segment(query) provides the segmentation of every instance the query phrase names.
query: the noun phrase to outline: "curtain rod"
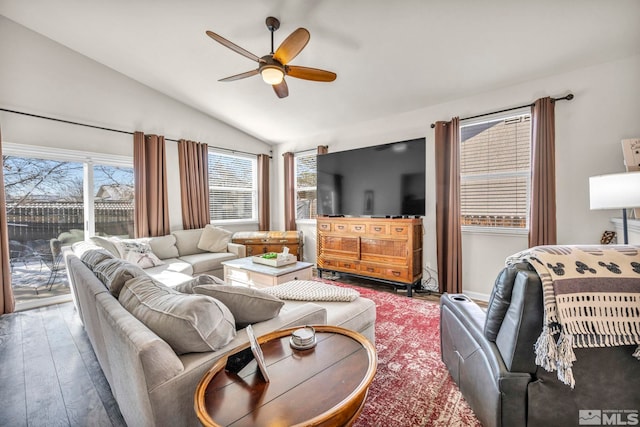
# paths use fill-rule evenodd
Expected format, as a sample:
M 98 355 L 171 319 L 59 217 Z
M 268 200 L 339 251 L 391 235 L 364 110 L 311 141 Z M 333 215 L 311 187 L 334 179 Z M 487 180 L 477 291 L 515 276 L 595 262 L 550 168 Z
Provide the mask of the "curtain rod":
M 527 107 L 531 107 L 535 104 L 531 103 L 515 107 L 505 109 L 486 113 L 481 114 L 460 119 L 460 121 L 472 119 L 486 116 L 515 110 Z M 574 97 L 574 95 L 570 93 L 563 97 L 553 98 L 554 101 L 565 100 L 572 100 Z M 435 124 L 433 122 L 430 126 L 431 128 L 435 128 Z
M 293 152 L 294 155 L 298 155 L 300 154 L 313 152 L 317 152 L 317 148 L 311 148 L 309 149 L 298 151 Z M 283 154 L 284 156 L 284 153 Z
M 102 130 L 119 133 L 133 135 L 134 132 L 125 131 L 111 128 L 103 127 L 82 123 L 56 118 L 49 117 L 40 115 L 2 108 L 0 108 L 0 111 L 2 111 L 32 117 L 50 120 L 63 123 L 74 125 L 87 127 Z M 258 155 L 253 153 L 219 147 L 211 147 L 217 150 L 222 150 L 234 153 L 239 153 L 253 155 Z M 179 142 L 178 140 L 164 137 L 166 141 Z

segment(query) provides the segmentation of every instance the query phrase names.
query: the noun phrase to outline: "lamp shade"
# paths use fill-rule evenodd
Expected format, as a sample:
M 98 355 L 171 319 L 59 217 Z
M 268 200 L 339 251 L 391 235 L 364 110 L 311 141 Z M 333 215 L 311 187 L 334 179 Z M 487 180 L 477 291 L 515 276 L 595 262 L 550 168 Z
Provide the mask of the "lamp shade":
M 261 75 L 265 83 L 272 85 L 277 85 L 281 83 L 284 77 L 284 73 L 281 68 L 275 66 L 268 65 L 261 67 Z
M 640 207 L 640 172 L 623 173 L 595 176 L 589 178 L 590 194 L 590 209 L 622 209 Z

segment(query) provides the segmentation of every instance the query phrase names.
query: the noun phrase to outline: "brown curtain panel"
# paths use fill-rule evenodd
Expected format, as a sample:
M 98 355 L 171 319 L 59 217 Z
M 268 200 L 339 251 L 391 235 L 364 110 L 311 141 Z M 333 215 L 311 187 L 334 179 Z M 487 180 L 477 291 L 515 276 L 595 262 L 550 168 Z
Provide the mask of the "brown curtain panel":
M 529 224 L 529 247 L 544 245 L 553 245 L 557 244 L 555 169 L 555 115 L 554 111 L 555 103 L 549 96 L 535 101 L 532 108 L 532 122 L 531 126 L 532 140 L 531 202 Z
M 207 144 L 181 139 L 178 143 L 179 164 L 181 195 L 182 217 L 183 226 L 184 230 L 201 228 L 210 223 L 209 196 L 208 173 L 208 148 Z
M 327 154 L 328 152 L 328 146 L 326 145 L 319 145 L 317 148 L 317 153 L 318 155 Z
M 259 231 L 266 231 L 270 229 L 270 205 L 269 201 L 270 197 L 270 181 L 269 177 L 270 171 L 269 166 L 270 156 L 265 154 L 260 154 L 257 156 L 258 170 L 258 199 Z
M 284 162 L 284 189 L 285 229 L 293 231 L 296 230 L 296 220 L 295 197 L 295 187 L 294 164 L 294 153 L 288 152 L 283 154 Z
M 3 163 L 0 168 L 0 272 L 0 315 L 10 313 L 15 310 L 15 302 L 12 290 L 11 283 L 10 256 L 9 247 L 8 224 L 7 217 L 3 169 Z M 2 140 L 0 134 L 0 155 L 2 155 Z
M 145 135 L 141 132 L 134 132 L 134 165 L 135 209 L 134 224 L 136 237 L 149 237 L 166 235 L 170 233 L 169 225 L 166 171 L 166 154 L 164 137 L 155 135 Z
M 460 209 L 460 177 L 459 154 L 460 143 L 459 118 L 455 117 L 449 122 L 437 122 L 435 128 L 436 188 L 436 223 L 437 257 L 439 288 L 440 292 L 457 293 L 462 292 L 462 255 Z

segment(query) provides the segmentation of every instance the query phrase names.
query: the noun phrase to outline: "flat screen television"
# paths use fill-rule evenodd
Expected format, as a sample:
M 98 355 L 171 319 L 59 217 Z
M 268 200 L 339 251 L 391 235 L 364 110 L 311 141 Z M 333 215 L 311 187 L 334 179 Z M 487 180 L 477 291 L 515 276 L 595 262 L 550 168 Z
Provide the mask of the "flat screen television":
M 317 170 L 318 214 L 330 216 L 369 216 L 376 217 L 425 216 L 425 138 L 416 139 L 326 154 L 317 156 Z

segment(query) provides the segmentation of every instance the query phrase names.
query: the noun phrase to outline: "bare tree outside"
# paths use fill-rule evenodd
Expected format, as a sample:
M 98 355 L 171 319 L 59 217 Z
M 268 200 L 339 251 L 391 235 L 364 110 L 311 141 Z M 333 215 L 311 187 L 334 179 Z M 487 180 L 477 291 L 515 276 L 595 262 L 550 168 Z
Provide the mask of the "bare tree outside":
M 41 159 L 4 155 L 2 157 L 4 174 L 10 247 L 10 263 L 17 302 L 23 297 L 34 298 L 57 292 L 68 293 L 61 254 L 53 249 L 84 240 L 85 218 L 84 213 L 85 198 L 92 197 L 94 202 L 92 214 L 96 234 L 105 236 L 114 235 L 129 238 L 133 232 L 133 168 L 104 165 L 91 165 L 89 170 L 93 172 L 94 187 L 89 195 L 84 194 L 84 163 Z
M 3 162 L 6 198 L 8 202 L 8 211 L 28 201 L 37 200 L 41 201 L 51 199 L 53 195 L 66 197 L 71 200 L 78 200 L 77 187 L 74 182 L 79 176 L 81 183 L 83 166 L 79 163 L 56 161 L 3 155 Z M 82 192 L 79 199 L 82 200 Z

